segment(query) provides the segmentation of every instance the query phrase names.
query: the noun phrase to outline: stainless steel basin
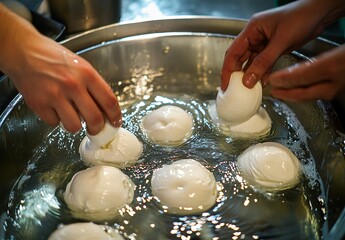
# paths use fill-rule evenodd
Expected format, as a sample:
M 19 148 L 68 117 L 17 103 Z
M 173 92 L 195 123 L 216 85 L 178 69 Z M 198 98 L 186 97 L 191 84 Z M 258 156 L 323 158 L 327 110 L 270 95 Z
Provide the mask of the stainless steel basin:
M 128 23 L 111 25 L 87 32 L 63 41 L 62 44 L 86 58 L 101 74 L 107 82 L 111 85 L 118 97 L 125 115 L 128 106 L 158 93 L 164 96 L 177 96 L 193 98 L 203 101 L 215 99 L 217 88 L 220 82 L 220 71 L 225 50 L 247 22 L 234 19 L 187 17 L 182 17 L 136 23 Z M 345 215 L 345 179 L 343 174 L 345 170 L 345 162 L 343 153 L 344 139 L 342 125 L 331 103 L 322 101 L 299 104 L 285 103 L 294 113 L 308 135 L 306 142 L 309 153 L 315 161 L 315 166 L 322 182 L 321 189 L 325 192 L 324 213 L 325 218 L 319 227 L 317 236 L 321 236 L 325 239 L 341 239 L 344 232 L 343 228 Z M 0 142 L 1 162 L 0 175 L 2 210 L 14 208 L 15 191 L 20 190 L 20 183 L 16 183 L 14 191 L 10 192 L 16 180 L 25 181 L 20 175 L 28 177 L 26 173 L 30 172 L 29 161 L 43 143 L 49 142 L 50 134 L 54 129 L 47 126 L 29 110 L 19 94 L 0 116 Z M 330 43 L 318 39 L 305 46 L 301 51 L 285 55 L 276 63 L 275 68 L 280 68 L 288 66 L 307 57 L 333 47 Z M 168 239 L 169 233 L 148 232 L 146 237 L 138 236 L 138 239 L 152 239 L 150 234 L 160 234 Z M 52 224 L 47 223 L 46 229 L 56 229 L 56 221 Z M 146 232 L 138 225 L 133 227 L 133 231 Z M 287 126 L 295 124 L 289 119 L 284 119 Z M 10 236 L 6 229 L 1 235 Z M 6 217 L 2 217 L 2 221 L 6 221 Z M 266 91 L 264 96 L 269 99 Z

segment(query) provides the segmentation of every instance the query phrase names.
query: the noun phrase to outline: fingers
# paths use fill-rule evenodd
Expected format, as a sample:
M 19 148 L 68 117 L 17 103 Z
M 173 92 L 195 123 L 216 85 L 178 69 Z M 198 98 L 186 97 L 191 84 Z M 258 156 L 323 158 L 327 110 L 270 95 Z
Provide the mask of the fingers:
M 41 119 L 43 121 L 49 125 L 54 127 L 58 125 L 59 123 L 63 125 L 63 128 L 69 132 L 78 132 L 81 128 L 81 120 L 78 113 L 71 103 L 62 99 L 55 107 L 48 105 L 43 105 L 35 104 L 34 106 L 27 103 L 29 106 Z
M 98 113 L 105 116 L 112 125 L 119 128 L 122 124 L 122 116 L 120 107 L 116 97 L 114 93 L 110 87 L 96 71 L 93 74 L 94 79 L 88 82 L 88 92 L 93 100 L 97 105 L 93 106 L 98 108 Z M 97 129 L 91 129 L 91 125 L 88 125 L 89 134 L 98 133 Z M 94 111 L 89 110 L 88 113 L 94 114 Z M 101 124 L 104 124 L 103 120 Z M 88 115 L 84 117 L 89 117 Z M 96 121 L 98 119 L 93 119 Z M 88 103 L 91 104 L 91 102 Z
M 226 52 L 225 57 L 223 63 L 221 75 L 221 88 L 224 92 L 226 90 L 229 82 L 230 76 L 233 71 L 238 71 L 242 69 L 242 66 L 245 61 L 249 58 L 251 53 L 248 49 L 249 49 L 249 43 L 245 36 L 244 32 L 241 36 L 241 33 L 233 42 L 229 47 Z
M 245 73 L 243 79 L 243 84 L 251 89 L 259 80 L 265 80 L 264 78 L 270 70 L 277 59 L 285 50 L 285 45 L 281 43 L 281 39 L 278 39 L 272 32 L 272 36 L 268 36 L 269 34 L 261 27 L 260 21 L 255 22 L 255 18 L 253 21 L 248 23 L 248 25 L 233 42 L 228 49 L 223 63 L 222 74 L 221 89 L 224 91 L 227 87 L 231 73 L 242 69 L 244 63 L 247 61 L 245 68 L 244 67 Z
M 78 112 L 74 106 L 74 104 L 70 102 L 66 101 L 62 99 L 58 104 L 55 109 L 56 112 L 65 130 L 72 133 L 76 132 L 80 130 L 82 126 L 81 124 L 81 120 Z
M 97 105 L 93 99 L 89 94 L 87 91 L 84 91 L 80 93 L 74 98 L 74 101 L 79 113 L 83 118 L 86 123 L 87 129 L 87 130 L 90 134 L 94 135 L 101 131 L 104 125 L 104 118 L 102 113 Z
M 48 104 L 56 113 L 54 117 L 50 112 L 50 116 L 54 121 L 56 126 L 56 119 L 60 120 L 65 130 L 72 132 L 76 132 L 82 128 L 80 115 L 86 123 L 87 131 L 92 135 L 99 133 L 103 128 L 106 117 L 115 127 L 120 127 L 122 123 L 122 118 L 120 106 L 111 88 L 90 64 L 84 60 L 80 60 L 79 58 L 78 65 L 73 66 L 74 71 L 73 71 L 71 76 L 66 77 L 64 81 L 61 81 L 57 91 L 52 93 L 51 96 L 56 96 L 54 101 L 48 101 L 53 103 L 52 104 Z M 47 115 L 45 119 L 49 119 Z M 36 109 L 43 109 L 41 107 Z M 42 112 L 40 114 L 42 118 Z
M 345 71 L 344 57 L 345 47 L 338 47 L 330 51 L 320 55 L 311 61 L 305 61 L 274 73 L 269 76 L 269 81 L 272 87 L 271 94 L 275 97 L 287 100 L 293 100 L 297 101 L 317 99 L 331 100 L 339 93 L 345 89 L 345 82 L 343 78 Z
M 111 88 L 92 66 L 92 65 L 82 58 L 72 53 L 64 54 L 65 60 L 72 70 L 68 81 L 64 81 L 65 97 L 70 98 L 78 114 L 82 116 L 87 126 L 87 130 L 91 135 L 95 135 L 103 129 L 105 118 L 107 118 L 111 124 L 116 127 L 120 127 L 122 123 L 122 119 L 121 110 L 118 101 Z M 67 130 L 67 126 L 64 122 L 66 128 Z
M 108 89 L 107 93 L 106 93 L 102 95 L 100 91 L 90 91 L 93 92 L 93 95 L 97 101 L 99 105 L 103 111 L 109 122 L 115 127 L 121 127 L 122 123 L 122 115 L 120 106 L 118 101 L 115 95 L 110 87 L 106 86 L 105 90 L 106 89 Z
M 36 114 L 46 123 L 51 126 L 57 126 L 59 124 L 60 120 L 59 116 L 53 108 L 42 109 L 42 111 L 35 111 L 36 109 L 29 106 L 35 113 Z
M 284 51 L 276 40 L 272 39 L 270 43 L 260 52 L 254 56 L 250 59 L 249 58 L 248 66 L 243 77 L 243 84 L 251 89 L 258 81 L 262 81 L 265 86 L 267 75 L 276 61 L 283 52 Z
M 283 70 L 272 73 L 268 80 L 269 80 L 271 86 L 275 88 L 283 88 L 288 89 L 292 88 L 303 87 L 315 84 L 319 81 L 322 81 L 326 79 L 326 74 L 323 66 L 318 66 L 320 65 L 318 61 L 304 61 L 304 62 L 296 64 Z
M 273 97 L 284 100 L 297 102 L 301 101 L 305 101 L 318 99 L 329 100 L 333 99 L 336 95 L 337 91 L 333 84 L 329 81 L 325 81 L 318 84 L 309 86 L 310 87 L 301 87 L 290 89 L 283 89 L 279 88 L 275 89 L 272 89 L 271 94 Z

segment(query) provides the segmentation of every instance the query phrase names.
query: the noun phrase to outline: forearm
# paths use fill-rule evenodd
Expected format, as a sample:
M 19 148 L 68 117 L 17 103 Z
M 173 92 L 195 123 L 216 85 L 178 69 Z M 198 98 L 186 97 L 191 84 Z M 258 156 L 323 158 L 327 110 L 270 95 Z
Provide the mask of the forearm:
M 31 23 L 7 9 L 4 5 L 0 3 L 0 42 L 1 40 L 0 49 L 1 54 L 0 61 L 0 70 L 6 74 L 15 72 L 20 69 L 20 65 L 18 61 L 23 57 L 23 51 L 27 42 L 31 41 L 35 41 L 36 37 L 39 37 L 39 33 L 31 24 Z
M 345 1 L 343 0 L 300 0 L 301 4 L 306 8 L 308 8 L 308 12 L 305 13 L 307 14 L 311 14 L 320 16 L 320 24 L 321 22 L 323 28 L 327 27 L 328 26 L 336 21 L 340 18 L 344 16 L 345 16 Z

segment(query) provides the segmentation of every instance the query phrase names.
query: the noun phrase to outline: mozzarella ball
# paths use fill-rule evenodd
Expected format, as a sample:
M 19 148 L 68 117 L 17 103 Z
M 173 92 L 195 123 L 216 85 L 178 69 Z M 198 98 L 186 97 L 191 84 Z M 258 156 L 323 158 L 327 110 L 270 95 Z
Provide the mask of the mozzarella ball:
M 87 137 L 89 138 L 91 142 L 99 147 L 104 148 L 106 148 L 109 143 L 118 135 L 118 132 L 120 128 L 116 128 L 113 126 L 107 121 L 106 121 L 103 128 L 98 134 L 94 135 L 87 133 Z
M 156 170 L 153 174 L 151 182 L 152 192 L 159 200 L 163 209 L 172 214 L 181 215 L 197 214 L 206 211 L 215 204 L 217 197 L 217 185 L 213 174 L 197 161 L 192 159 L 185 159 L 174 162 L 169 165 L 165 165 L 161 168 Z
M 231 123 L 241 123 L 246 121 L 252 117 L 258 110 L 262 101 L 262 87 L 260 82 L 257 82 L 253 88 L 249 89 L 243 85 L 242 80 L 244 73 L 240 71 L 235 71 L 237 72 L 233 72 L 230 78 L 229 84 L 225 92 L 220 89 L 218 92 L 216 100 L 216 108 L 219 116 L 224 120 Z
M 91 222 L 85 222 L 81 223 L 75 223 L 66 225 L 62 225 L 49 236 L 48 240 L 77 240 L 75 239 L 84 240 L 123 240 L 124 238 L 118 233 L 113 229 L 107 226 L 97 225 Z
M 193 129 L 193 117 L 188 113 L 184 110 L 179 107 L 170 105 L 166 105 L 159 108 L 146 115 L 142 120 L 142 129 L 152 141 L 158 144 L 165 145 L 179 145 L 183 143 L 191 136 Z
M 78 172 L 74 175 L 68 184 L 64 193 L 64 200 L 74 216 L 82 219 L 99 221 L 112 219 L 113 217 L 117 215 L 119 210 L 126 205 L 131 203 L 133 199 L 135 186 L 128 176 L 126 175 L 120 170 L 114 167 L 98 165 Z
M 270 132 L 272 125 L 272 121 L 266 110 L 262 107 L 259 108 L 258 112 L 253 115 L 250 119 L 244 122 L 236 124 L 232 124 L 221 119 L 218 115 L 216 109 L 215 104 L 211 104 L 208 110 L 211 118 L 214 124 L 218 126 L 219 130 L 224 134 L 236 138 L 257 138 L 262 137 L 266 135 Z
M 238 156 L 237 163 L 240 171 L 249 184 L 253 185 L 261 189 L 271 191 L 278 191 L 294 187 L 299 181 L 301 169 L 300 163 L 296 156 L 286 147 L 280 143 L 270 142 L 256 144 L 250 147 Z
M 139 158 L 143 150 L 143 147 L 141 143 L 134 134 L 123 128 L 116 129 L 116 135 L 114 139 L 104 147 L 100 147 L 92 142 L 87 136 L 83 139 L 79 147 L 79 151 L 83 162 L 87 165 L 99 165 L 101 164 L 113 166 L 121 168 L 135 164 Z

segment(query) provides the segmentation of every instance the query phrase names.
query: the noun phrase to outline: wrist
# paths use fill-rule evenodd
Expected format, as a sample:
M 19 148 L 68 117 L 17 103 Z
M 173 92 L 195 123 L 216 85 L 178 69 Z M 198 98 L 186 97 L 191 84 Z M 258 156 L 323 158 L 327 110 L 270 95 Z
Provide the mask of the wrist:
M 20 71 L 21 66 L 20 61 L 24 56 L 26 51 L 25 46 L 28 43 L 35 41 L 35 36 L 39 35 L 38 31 L 31 24 L 31 23 L 7 9 L 7 8 L 0 3 L 0 22 L 3 24 L 0 24 L 0 37 L 1 41 L 0 50 L 1 54 L 0 63 L 0 71 L 4 72 L 7 75 L 11 75 L 11 73 L 15 73 L 16 71 Z
M 312 14 L 316 14 L 321 17 L 320 18 L 320 23 L 324 26 L 322 27 L 326 27 L 328 26 L 337 20 L 341 17 L 345 15 L 345 1 L 343 0 L 304 0 L 299 2 L 303 5 L 309 10 L 308 12 Z

